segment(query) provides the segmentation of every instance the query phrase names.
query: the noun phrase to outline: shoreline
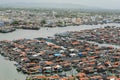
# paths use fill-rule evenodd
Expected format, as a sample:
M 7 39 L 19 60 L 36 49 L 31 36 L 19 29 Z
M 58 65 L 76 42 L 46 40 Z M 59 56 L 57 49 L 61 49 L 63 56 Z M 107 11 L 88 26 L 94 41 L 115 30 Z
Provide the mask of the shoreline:
M 14 28 L 10 27 L 9 26 L 6 30 L 6 27 L 1 27 L 0 32 L 1 33 L 10 33 L 15 31 L 19 29 L 28 30 L 40 30 L 40 28 L 52 28 L 61 27 L 59 28 L 65 27 L 69 27 L 67 26 L 61 26 L 49 27 L 45 26 L 47 27 L 42 26 L 44 27 L 20 27 L 22 28 L 18 27 L 12 27 Z M 90 26 L 104 25 L 108 24 L 110 24 L 108 23 L 104 24 L 94 24 Z M 77 26 L 81 26 L 85 25 L 88 26 L 86 24 L 82 24 L 80 25 L 75 25 Z M 118 23 L 110 23 L 111 24 L 120 24 Z M 70 25 L 68 26 L 72 26 L 74 25 Z M 88 25 L 89 27 L 89 24 Z

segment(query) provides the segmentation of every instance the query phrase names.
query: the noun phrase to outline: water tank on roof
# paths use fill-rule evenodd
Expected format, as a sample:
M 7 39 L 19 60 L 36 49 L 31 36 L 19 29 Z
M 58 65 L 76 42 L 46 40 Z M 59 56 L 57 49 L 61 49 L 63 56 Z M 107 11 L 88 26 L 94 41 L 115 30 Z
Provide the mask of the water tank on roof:
M 79 54 L 78 52 L 79 57 L 82 57 L 83 55 L 81 51 Z

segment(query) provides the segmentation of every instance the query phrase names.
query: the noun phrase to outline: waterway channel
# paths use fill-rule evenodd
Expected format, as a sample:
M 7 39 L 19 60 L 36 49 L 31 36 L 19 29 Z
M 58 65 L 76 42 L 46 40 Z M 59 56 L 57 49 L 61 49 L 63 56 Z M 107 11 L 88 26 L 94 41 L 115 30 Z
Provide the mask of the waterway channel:
M 59 33 L 60 33 L 68 31 L 78 31 L 88 29 L 98 28 L 106 26 L 115 26 L 120 27 L 120 24 L 105 24 L 103 25 L 89 25 L 73 26 L 63 27 L 47 28 L 40 28 L 42 29 L 35 31 L 37 30 L 27 30 L 19 29 L 13 32 L 9 33 L 0 33 L 0 40 L 14 40 L 24 38 L 31 39 L 41 37 L 47 38 L 49 36 L 54 36 L 54 34 Z M 25 80 L 25 79 L 27 75 L 21 74 L 23 73 L 18 73 L 15 66 L 14 65 L 15 62 L 13 61 L 6 60 L 4 57 L 0 56 L 0 80 Z

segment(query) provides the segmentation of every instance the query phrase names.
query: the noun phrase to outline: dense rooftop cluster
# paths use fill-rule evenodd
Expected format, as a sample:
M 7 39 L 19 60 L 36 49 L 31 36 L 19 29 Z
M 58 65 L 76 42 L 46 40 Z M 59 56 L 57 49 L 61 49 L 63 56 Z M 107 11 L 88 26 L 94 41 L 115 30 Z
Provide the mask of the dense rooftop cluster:
M 86 25 L 100 24 L 111 23 L 115 22 L 119 23 L 120 21 L 119 16 L 120 18 L 119 14 L 113 15 L 115 14 L 111 14 L 113 13 L 107 15 L 104 13 L 98 13 L 84 12 L 77 10 L 71 10 L 67 9 L 69 10 L 55 9 L 4 9 L 0 10 L 0 27 L 0 32 L 4 32 L 4 33 L 14 31 L 16 29 L 27 29 L 38 30 L 42 27 L 59 27 L 72 26 L 85 24 Z M 16 28 L 14 30 L 10 29 L 12 28 Z M 5 32 L 5 28 L 7 28 Z M 1 28 L 2 27 L 5 27 L 3 28 Z
M 107 44 L 120 45 L 120 27 L 116 27 L 112 26 L 113 27 L 110 26 L 108 26 L 104 28 L 91 29 L 87 30 L 83 30 L 79 32 L 78 33 L 77 31 L 70 34 L 75 34 L 73 36 L 80 39 L 88 41 L 92 41 L 100 43 L 102 43 L 106 44 L 107 42 Z
M 54 37 L 45 38 L 31 39 L 22 39 L 11 41 L 9 41 L 5 40 L 0 42 L 0 48 L 1 54 L 11 60 L 13 60 L 17 62 L 15 65 L 17 70 L 24 73 L 25 74 L 32 75 L 32 76 L 26 78 L 26 80 L 32 79 L 30 80 L 52 79 L 55 80 L 80 80 L 113 80 L 111 79 L 119 80 L 120 78 L 120 70 L 119 72 L 120 66 L 120 58 L 119 60 L 120 54 L 120 49 L 114 48 L 110 46 L 108 47 L 103 47 L 105 46 L 99 47 L 98 45 L 90 43 L 86 41 L 81 40 L 81 35 L 86 36 L 82 34 L 84 31 L 80 31 L 78 32 L 68 32 L 54 35 L 56 36 Z M 103 29 L 99 28 L 101 29 L 96 29 L 93 31 L 98 30 L 102 30 L 103 32 L 107 30 L 112 30 L 108 32 L 112 32 L 115 28 L 107 28 Z M 92 30 L 85 30 L 86 34 Z M 37 76 L 33 75 L 34 74 L 38 74 Z M 43 74 L 40 77 L 39 74 Z M 71 71 L 70 72 L 70 73 L 67 72 Z

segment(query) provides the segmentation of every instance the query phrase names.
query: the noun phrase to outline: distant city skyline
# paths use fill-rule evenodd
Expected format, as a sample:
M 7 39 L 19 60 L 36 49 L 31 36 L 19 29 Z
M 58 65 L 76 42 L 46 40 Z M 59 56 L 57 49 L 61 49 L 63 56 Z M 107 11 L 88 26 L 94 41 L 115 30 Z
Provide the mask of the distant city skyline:
M 61 3 L 74 4 L 78 4 L 86 6 L 95 7 L 107 9 L 120 9 L 120 4 L 119 6 L 120 0 L 0 0 L 0 6 L 2 4 L 11 3 L 9 4 L 14 3 L 18 3 L 16 4 L 23 3 L 60 3 L 63 4 Z

